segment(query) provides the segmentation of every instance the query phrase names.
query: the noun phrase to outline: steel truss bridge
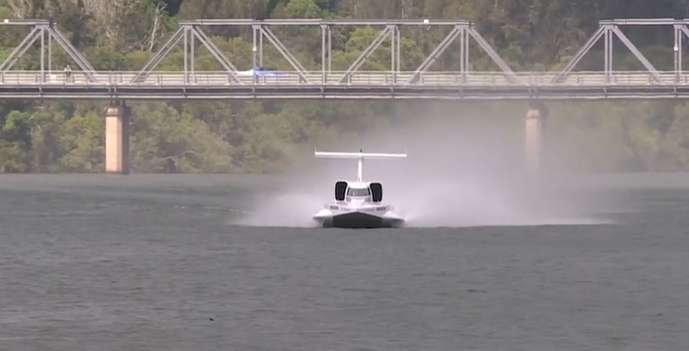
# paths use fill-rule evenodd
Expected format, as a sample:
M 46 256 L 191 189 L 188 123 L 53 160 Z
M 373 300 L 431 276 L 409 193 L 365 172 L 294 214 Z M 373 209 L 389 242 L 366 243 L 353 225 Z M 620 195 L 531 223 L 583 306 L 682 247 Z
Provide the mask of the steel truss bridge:
M 683 42 L 689 35 L 689 19 L 622 19 L 601 21 L 598 29 L 561 72 L 513 72 L 475 28 L 472 22 L 461 20 L 352 20 L 286 19 L 253 20 L 247 19 L 216 19 L 181 21 L 179 27 L 139 71 L 131 72 L 98 71 L 49 20 L 4 19 L 0 26 L 31 26 L 32 30 L 0 66 L 0 99 L 59 99 L 150 100 L 191 99 L 199 100 L 268 98 L 273 99 L 537 99 L 637 99 L 689 97 L 689 73 L 682 70 Z M 202 31 L 203 26 L 236 26 L 251 27 L 253 34 L 252 62 L 256 66 L 263 65 L 264 48 L 267 40 L 291 64 L 292 70 L 269 76 L 244 75 Z M 672 26 L 674 30 L 674 71 L 658 71 L 621 30 L 620 26 Z M 378 36 L 345 71 L 332 71 L 332 33 L 335 26 L 373 26 L 383 28 Z M 315 26 L 321 29 L 321 69 L 308 71 L 269 28 L 275 26 Z M 447 27 L 450 32 L 414 71 L 401 71 L 401 28 L 406 26 Z M 646 71 L 616 72 L 613 66 L 613 37 L 618 38 L 645 67 Z M 602 37 L 604 41 L 604 70 L 593 72 L 573 72 L 574 68 Z M 454 72 L 428 72 L 429 68 L 455 41 L 459 41 L 460 69 Z M 390 41 L 390 71 L 360 71 L 361 66 L 386 40 Z M 469 48 L 472 39 L 500 70 L 492 72 L 471 71 Z M 175 46 L 182 44 L 184 51 L 184 66 L 177 72 L 153 71 Z M 15 64 L 32 46 L 40 49 L 40 71 L 11 71 Z M 195 61 L 196 51 L 204 46 L 225 70 L 217 72 L 197 71 Z M 76 65 L 68 79 L 61 68 L 54 68 L 53 47 L 56 43 Z

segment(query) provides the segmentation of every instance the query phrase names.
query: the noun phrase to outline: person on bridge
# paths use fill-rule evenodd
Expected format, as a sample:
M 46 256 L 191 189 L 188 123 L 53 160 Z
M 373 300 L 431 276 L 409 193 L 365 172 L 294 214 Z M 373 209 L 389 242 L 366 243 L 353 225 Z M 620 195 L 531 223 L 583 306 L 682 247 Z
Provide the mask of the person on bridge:
M 67 83 L 71 83 L 72 71 L 71 66 L 68 64 L 67 64 L 64 69 L 65 77 L 65 82 Z

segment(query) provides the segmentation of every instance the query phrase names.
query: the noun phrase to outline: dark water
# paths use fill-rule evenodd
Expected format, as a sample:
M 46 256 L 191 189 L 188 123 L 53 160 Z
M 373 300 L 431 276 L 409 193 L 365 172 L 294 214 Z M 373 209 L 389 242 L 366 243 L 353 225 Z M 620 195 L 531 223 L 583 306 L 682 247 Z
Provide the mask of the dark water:
M 689 175 L 614 178 L 608 191 L 624 199 L 624 210 L 610 208 L 605 214 L 613 224 L 417 229 L 366 231 L 244 227 L 228 224 L 240 213 L 242 200 L 250 195 L 253 179 L 204 176 L 1 176 L 0 185 L 0 350 L 545 350 L 686 350 L 689 345 Z

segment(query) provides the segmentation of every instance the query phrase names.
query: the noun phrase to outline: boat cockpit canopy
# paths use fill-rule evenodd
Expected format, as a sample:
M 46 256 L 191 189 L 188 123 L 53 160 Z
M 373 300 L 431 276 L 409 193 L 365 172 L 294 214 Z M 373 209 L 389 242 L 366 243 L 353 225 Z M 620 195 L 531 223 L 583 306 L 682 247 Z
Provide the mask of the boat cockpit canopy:
M 355 188 L 349 187 L 347 190 L 347 196 L 352 197 L 362 197 L 371 196 L 370 188 L 366 187 L 367 188 Z

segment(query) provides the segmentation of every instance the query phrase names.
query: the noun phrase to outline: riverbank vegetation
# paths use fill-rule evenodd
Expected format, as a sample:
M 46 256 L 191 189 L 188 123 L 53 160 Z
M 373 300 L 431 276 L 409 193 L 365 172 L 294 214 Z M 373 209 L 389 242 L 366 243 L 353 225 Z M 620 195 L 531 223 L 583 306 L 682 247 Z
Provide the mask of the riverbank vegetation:
M 689 1 L 669 0 L 650 1 L 638 0 L 520 0 L 153 0 L 0 0 L 0 18 L 51 18 L 97 70 L 139 71 L 168 34 L 175 30 L 177 20 L 204 18 L 461 18 L 474 20 L 480 33 L 515 71 L 561 69 L 597 28 L 598 19 L 633 17 L 683 17 L 689 8 Z M 131 162 L 134 172 L 163 172 L 168 159 L 176 159 L 179 172 L 278 172 L 317 146 L 324 147 L 335 142 L 354 141 L 367 131 L 399 125 L 440 125 L 448 121 L 479 119 L 488 114 L 499 114 L 496 120 L 515 135 L 520 135 L 527 106 L 526 102 L 435 102 L 285 101 L 178 102 L 132 102 Z M 610 171 L 689 171 L 689 104 L 679 101 L 595 102 L 547 102 L 550 112 L 546 134 L 562 148 L 568 150 L 569 159 L 580 169 Z M 103 168 L 103 111 L 107 102 L 29 101 L 0 101 L 0 170 L 4 172 L 101 172 Z M 673 70 L 672 27 L 625 30 L 629 37 L 659 70 Z M 320 69 L 320 37 L 319 28 L 275 27 L 273 31 L 308 69 Z M 203 29 L 239 69 L 248 69 L 252 64 L 250 28 L 215 27 Z M 338 29 L 334 36 L 333 69 L 345 70 L 377 35 L 377 28 L 351 27 Z M 402 36 L 402 70 L 413 70 L 446 35 L 441 29 L 407 29 Z M 5 59 L 31 28 L 0 25 L 0 59 Z M 385 43 L 361 69 L 366 70 L 386 70 L 390 65 L 389 44 Z M 617 70 L 644 69 L 620 42 L 614 63 Z M 459 50 L 449 49 L 430 70 L 459 70 Z M 472 48 L 471 70 L 497 70 L 489 58 L 477 48 Z M 266 44 L 265 64 L 290 71 L 289 63 L 271 46 Z M 221 70 L 221 66 L 204 50 L 198 50 L 196 70 Z M 599 46 L 576 69 L 602 70 L 604 64 Z M 182 70 L 182 50 L 177 48 L 156 70 Z M 13 68 L 28 70 L 40 68 L 37 50 L 28 52 Z M 66 54 L 56 48 L 52 68 L 60 71 L 69 61 Z

